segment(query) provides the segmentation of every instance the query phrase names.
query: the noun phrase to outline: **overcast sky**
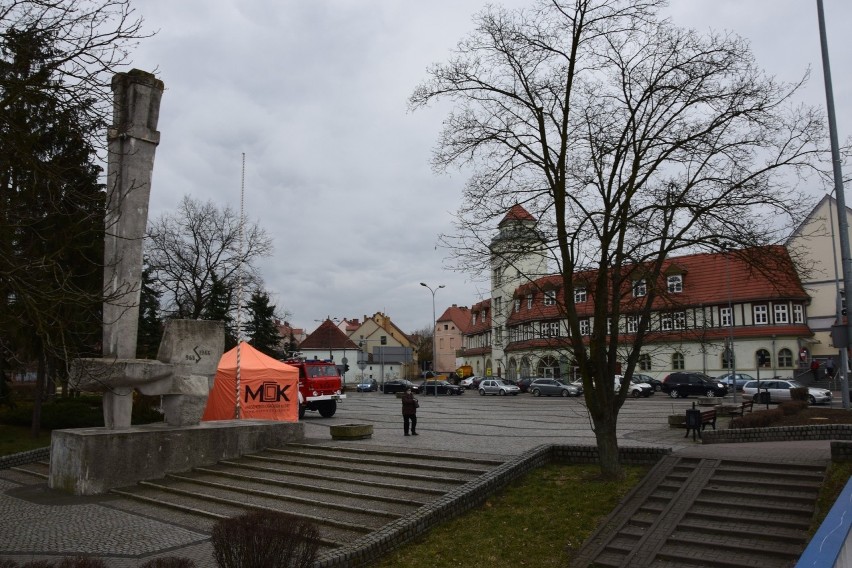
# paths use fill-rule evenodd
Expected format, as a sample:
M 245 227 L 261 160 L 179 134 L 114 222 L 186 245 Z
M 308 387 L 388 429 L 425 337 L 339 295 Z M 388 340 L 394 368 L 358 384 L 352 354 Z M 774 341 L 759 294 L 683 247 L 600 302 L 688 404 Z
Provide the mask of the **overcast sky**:
M 465 179 L 462 174 L 436 175 L 428 163 L 447 107 L 407 113 L 407 99 L 430 63 L 445 61 L 456 42 L 472 29 L 471 17 L 487 3 L 480 0 L 137 0 L 134 5 L 156 36 L 144 41 L 132 55 L 133 67 L 156 73 L 165 83 L 159 122 L 161 141 L 155 158 L 150 217 L 171 211 L 185 194 L 239 211 L 242 152 L 246 155 L 244 212 L 248 221 L 259 223 L 274 238 L 275 252 L 259 263 L 266 286 L 278 308 L 294 326 L 314 330 L 324 318 L 361 318 L 381 310 L 406 333 L 432 326 L 432 294 L 418 283 L 446 286 L 434 296 L 438 316 L 452 303 L 465 307 L 489 296 L 482 275 L 447 271 L 447 252 L 437 247 L 438 234 L 452 232 L 453 212 L 458 208 Z M 802 101 L 825 106 L 815 0 L 673 0 L 668 13 L 680 26 L 733 31 L 749 39 L 759 64 L 783 80 L 796 80 L 810 66 L 812 75 Z M 840 139 L 852 136 L 852 1 L 824 0 Z M 505 0 L 506 7 L 528 5 L 526 0 Z

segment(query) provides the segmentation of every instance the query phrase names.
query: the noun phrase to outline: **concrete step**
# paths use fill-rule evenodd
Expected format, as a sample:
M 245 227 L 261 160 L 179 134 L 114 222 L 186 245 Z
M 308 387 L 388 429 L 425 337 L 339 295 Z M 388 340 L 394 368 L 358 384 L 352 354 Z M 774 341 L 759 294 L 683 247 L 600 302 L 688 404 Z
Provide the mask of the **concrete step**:
M 11 470 L 30 477 L 35 478 L 38 480 L 47 480 L 49 477 L 49 461 L 39 461 L 8 468 Z
M 287 449 L 269 449 L 262 455 L 286 456 L 290 459 L 298 459 L 302 463 L 309 463 L 321 468 L 323 464 L 356 464 L 361 467 L 379 467 L 393 471 L 430 471 L 434 474 L 441 473 L 447 476 L 453 475 L 476 476 L 484 474 L 491 468 L 480 465 L 460 463 L 449 459 L 439 460 L 411 459 L 410 454 L 405 457 L 400 456 L 352 455 L 345 455 L 345 453 L 333 453 L 326 451 L 313 452 L 308 449 L 291 450 Z M 328 449 L 320 447 L 321 451 Z
M 622 503 L 605 522 L 608 533 L 596 532 L 575 559 L 571 566 L 652 566 L 656 568 L 691 567 L 753 568 L 757 566 L 772 568 L 793 566 L 806 545 L 808 528 L 819 486 L 824 475 L 824 465 L 730 461 L 690 458 L 671 462 L 664 468 L 657 467 L 628 498 L 636 503 Z M 678 460 L 673 456 L 664 460 Z
M 329 550 L 347 544 L 417 509 L 503 462 L 452 455 L 446 452 L 418 454 L 414 459 L 409 453 L 303 444 L 295 444 L 280 450 L 268 450 L 180 473 L 171 474 L 162 479 L 146 481 L 112 492 L 121 497 L 115 503 L 116 507 L 154 518 L 162 518 L 208 534 L 219 519 L 232 517 L 253 510 L 283 511 L 315 523 L 321 534 L 324 549 Z
M 385 478 L 409 482 L 409 484 L 441 486 L 454 485 L 461 485 L 472 479 L 478 477 L 481 473 L 466 471 L 458 471 L 451 474 L 444 473 L 432 473 L 430 469 L 425 467 L 399 466 L 390 463 L 384 464 L 375 464 L 356 462 L 350 462 L 346 464 L 339 464 L 329 460 L 301 459 L 295 463 L 292 456 L 270 454 L 249 454 L 240 459 L 237 463 L 251 462 L 271 464 L 296 470 L 309 471 L 339 472 L 349 474 L 351 478 L 375 473 L 379 469 Z
M 652 568 L 660 568 L 665 562 L 675 566 L 690 567 L 717 568 L 789 568 L 795 564 L 795 558 L 791 562 L 790 558 L 766 555 L 764 552 L 741 550 L 736 551 L 722 550 L 718 548 L 683 542 L 667 542 L 656 555 L 654 562 L 648 565 Z

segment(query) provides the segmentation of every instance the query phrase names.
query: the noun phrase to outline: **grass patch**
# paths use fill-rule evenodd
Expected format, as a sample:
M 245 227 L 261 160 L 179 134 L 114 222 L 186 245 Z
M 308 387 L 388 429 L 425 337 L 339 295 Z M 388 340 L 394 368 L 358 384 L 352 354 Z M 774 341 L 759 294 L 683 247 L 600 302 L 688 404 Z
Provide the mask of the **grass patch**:
M 852 475 L 852 462 L 832 462 L 828 468 L 824 482 L 820 488 L 814 513 L 808 533 L 809 538 L 813 536 L 838 498 L 841 492 Z
M 22 426 L 13 426 L 0 424 L 0 456 L 8 455 L 49 446 L 51 434 L 46 430 L 42 430 L 37 438 L 31 437 L 31 428 Z
M 632 487 L 637 484 L 648 471 L 648 467 L 624 466 L 624 479 L 617 481 L 604 481 L 599 478 L 600 469 L 598 465 L 549 464 L 530 473 L 492 497 L 482 506 L 435 528 L 413 543 L 394 552 L 377 564 L 376 568 L 445 568 L 462 566 L 469 568 L 533 567 L 537 568 L 564 567 L 604 517 L 609 514 Z

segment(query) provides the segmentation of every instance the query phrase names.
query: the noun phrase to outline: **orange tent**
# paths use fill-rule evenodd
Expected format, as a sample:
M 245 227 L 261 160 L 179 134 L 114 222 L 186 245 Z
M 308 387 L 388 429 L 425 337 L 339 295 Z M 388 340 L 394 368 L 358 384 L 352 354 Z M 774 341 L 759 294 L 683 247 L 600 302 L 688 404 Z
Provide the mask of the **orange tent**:
M 241 418 L 297 422 L 298 418 L 298 369 L 267 356 L 253 348 L 250 344 L 243 341 L 240 345 L 240 410 Z M 202 420 L 206 421 L 234 419 L 237 363 L 237 347 L 224 354 L 219 362 L 214 382 Z

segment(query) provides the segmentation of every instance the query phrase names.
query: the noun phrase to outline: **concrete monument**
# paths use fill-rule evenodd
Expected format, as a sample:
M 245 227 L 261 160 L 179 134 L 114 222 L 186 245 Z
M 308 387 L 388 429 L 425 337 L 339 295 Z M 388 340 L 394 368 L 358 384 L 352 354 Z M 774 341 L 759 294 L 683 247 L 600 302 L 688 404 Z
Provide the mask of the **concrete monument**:
M 98 494 L 142 480 L 217 462 L 268 447 L 275 447 L 305 438 L 303 424 L 250 420 L 200 422 L 224 347 L 224 328 L 222 322 L 191 320 L 168 320 L 156 360 L 135 359 L 142 265 L 142 247 L 147 221 L 151 179 L 155 149 L 159 141 L 157 122 L 163 83 L 148 73 L 136 70 L 116 75 L 111 85 L 115 94 L 114 126 L 109 131 L 108 183 L 109 191 L 105 244 L 105 285 L 103 359 L 78 359 L 71 364 L 69 383 L 77 390 L 103 392 L 105 427 L 52 431 L 49 486 L 81 495 Z M 162 395 L 165 423 L 131 426 L 133 390 L 149 395 Z

